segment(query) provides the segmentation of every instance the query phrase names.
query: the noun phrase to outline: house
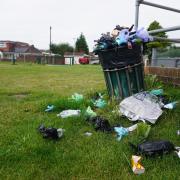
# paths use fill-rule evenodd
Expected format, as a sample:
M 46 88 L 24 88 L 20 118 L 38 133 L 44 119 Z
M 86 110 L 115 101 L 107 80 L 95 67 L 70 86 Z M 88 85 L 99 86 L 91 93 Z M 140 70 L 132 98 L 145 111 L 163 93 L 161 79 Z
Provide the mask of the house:
M 65 52 L 64 55 L 65 60 L 65 64 L 72 64 L 72 61 L 74 62 L 73 64 L 81 64 L 79 62 L 79 58 L 81 58 L 85 56 L 85 53 L 83 52 Z M 74 58 L 74 61 L 73 60 Z
M 28 43 L 16 41 L 8 41 L 10 40 L 2 41 L 1 39 L 0 44 L 0 60 L 3 61 L 12 61 L 12 60 L 15 56 L 16 60 L 16 61 L 23 62 L 37 62 L 38 57 L 42 55 L 41 51 L 38 49 L 33 46 L 35 45 L 29 45 Z
M 0 51 L 4 53 L 18 53 L 16 54 L 30 53 L 41 54 L 40 50 L 38 50 L 38 49 L 33 46 L 35 45 L 29 45 L 28 43 L 13 41 L 0 41 Z

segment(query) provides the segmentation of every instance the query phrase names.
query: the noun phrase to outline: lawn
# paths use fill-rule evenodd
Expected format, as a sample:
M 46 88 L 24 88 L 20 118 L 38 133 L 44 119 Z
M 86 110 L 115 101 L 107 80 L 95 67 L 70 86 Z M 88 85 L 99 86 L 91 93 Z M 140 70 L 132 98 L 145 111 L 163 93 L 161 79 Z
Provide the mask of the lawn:
M 115 135 L 95 131 L 92 125 L 88 124 L 83 116 L 74 118 L 62 119 L 55 115 L 63 109 L 61 101 L 65 99 L 76 92 L 83 94 L 88 99 L 90 93 L 97 92 L 106 91 L 103 74 L 100 66 L 87 65 L 71 66 L 53 66 L 29 64 L 23 64 L 13 65 L 1 62 L 0 65 L 0 157 L 0 179 L 97 179 L 180 179 L 179 171 L 180 165 L 180 159 L 173 153 L 160 157 L 149 158 L 143 157 L 142 163 L 145 168 L 145 173 L 139 176 L 134 175 L 126 159 L 130 160 L 133 153 L 127 142 L 135 140 L 135 134 L 131 134 L 125 137 L 121 141 L 117 141 Z M 179 104 L 174 110 L 165 111 L 154 126 L 153 124 L 148 140 L 155 140 L 164 139 L 169 140 L 180 147 L 180 137 L 175 133 L 180 127 L 180 108 Z M 65 129 L 64 137 L 58 141 L 43 139 L 37 130 L 38 126 L 43 123 L 47 126 L 51 126 Z M 103 110 L 99 110 L 98 113 L 105 116 L 109 120 L 112 125 L 118 123 L 127 126 L 131 125 L 128 119 L 113 115 L 112 112 L 114 106 L 111 104 Z M 180 89 L 165 85 L 163 87 L 168 96 L 175 100 L 180 100 Z M 61 108 L 57 109 L 53 112 L 49 113 L 43 112 L 49 103 L 61 104 Z M 92 136 L 88 137 L 83 134 L 88 131 L 93 132 Z

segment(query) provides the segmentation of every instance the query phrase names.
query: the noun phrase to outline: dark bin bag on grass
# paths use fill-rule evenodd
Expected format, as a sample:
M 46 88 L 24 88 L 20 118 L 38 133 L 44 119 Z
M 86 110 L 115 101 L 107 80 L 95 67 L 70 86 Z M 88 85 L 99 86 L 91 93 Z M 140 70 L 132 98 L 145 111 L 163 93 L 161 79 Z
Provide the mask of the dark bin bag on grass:
M 98 130 L 104 132 L 112 132 L 112 129 L 110 125 L 109 121 L 99 116 L 95 116 L 97 117 L 91 117 L 87 119 L 87 121 L 94 125 L 95 130 L 98 131 Z
M 136 149 L 136 150 L 139 154 L 143 154 L 147 156 L 161 155 L 169 153 L 176 149 L 173 144 L 169 141 L 165 140 L 162 140 L 158 141 L 148 141 L 137 145 L 137 147 L 131 143 L 130 144 L 132 147 Z
M 141 62 L 142 60 L 142 53 L 141 46 L 136 44 L 137 45 L 133 44 L 132 47 L 132 49 L 128 49 L 125 45 L 125 47 L 119 47 L 111 49 L 103 50 L 99 50 L 97 53 L 99 57 L 99 59 L 104 70 L 105 69 L 110 69 L 121 68 L 130 65 L 136 64 Z
M 50 139 L 54 139 L 56 140 L 62 137 L 64 132 L 64 129 L 59 128 L 59 129 L 51 127 L 46 128 L 44 125 L 40 125 L 38 128 L 38 131 L 42 134 L 43 138 Z

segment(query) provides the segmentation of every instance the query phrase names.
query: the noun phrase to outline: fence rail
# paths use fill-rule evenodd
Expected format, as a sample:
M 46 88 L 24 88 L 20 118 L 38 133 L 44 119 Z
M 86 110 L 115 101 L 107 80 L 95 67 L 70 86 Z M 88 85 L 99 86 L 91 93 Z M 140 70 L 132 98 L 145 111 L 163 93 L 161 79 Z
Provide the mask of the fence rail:
M 157 77 L 158 79 L 163 81 L 165 83 L 169 83 L 180 87 L 180 68 L 170 68 L 158 67 L 154 67 L 146 66 L 145 68 L 144 66 L 145 75 L 151 74 L 152 75 L 157 75 Z

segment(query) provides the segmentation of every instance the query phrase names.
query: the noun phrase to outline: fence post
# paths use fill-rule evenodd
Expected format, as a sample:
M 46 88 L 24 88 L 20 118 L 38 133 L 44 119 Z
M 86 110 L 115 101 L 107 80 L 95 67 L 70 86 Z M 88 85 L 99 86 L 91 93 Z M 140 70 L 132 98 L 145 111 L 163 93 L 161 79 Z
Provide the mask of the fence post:
M 152 57 L 151 62 L 151 66 L 156 66 L 157 64 L 157 50 L 158 49 L 154 48 L 152 50 Z

